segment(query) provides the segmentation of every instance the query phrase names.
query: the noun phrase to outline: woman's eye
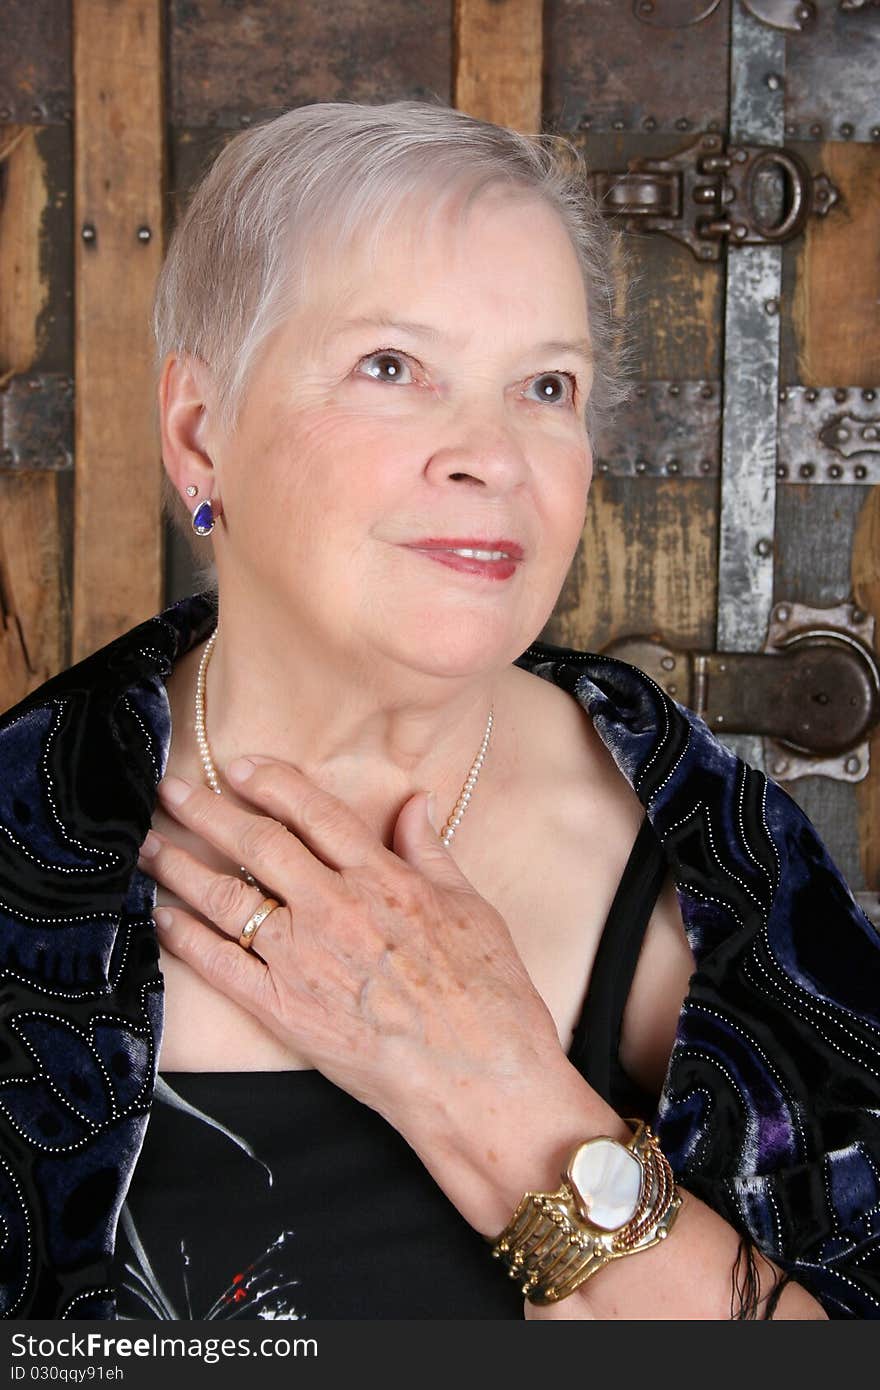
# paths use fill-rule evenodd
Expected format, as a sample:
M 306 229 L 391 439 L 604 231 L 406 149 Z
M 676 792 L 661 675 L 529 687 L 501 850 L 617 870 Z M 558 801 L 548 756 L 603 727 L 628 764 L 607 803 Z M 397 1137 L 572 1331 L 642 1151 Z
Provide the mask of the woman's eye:
M 359 372 L 369 375 L 379 381 L 408 384 L 411 380 L 412 376 L 408 362 L 404 355 L 394 351 L 382 350 L 373 353 L 361 359 L 358 365 Z
M 566 372 L 554 372 L 543 374 L 533 380 L 531 386 L 538 398 L 551 404 L 564 404 L 573 402 L 577 383 L 574 375 Z

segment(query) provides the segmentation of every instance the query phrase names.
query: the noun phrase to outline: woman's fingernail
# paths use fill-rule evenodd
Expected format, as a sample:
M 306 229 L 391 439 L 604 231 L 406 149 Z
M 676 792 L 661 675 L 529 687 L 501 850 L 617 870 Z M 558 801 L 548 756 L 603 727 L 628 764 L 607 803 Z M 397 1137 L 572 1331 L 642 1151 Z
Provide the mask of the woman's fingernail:
M 173 919 L 171 911 L 163 907 L 156 907 L 153 912 L 153 919 L 157 927 L 168 930 L 171 927 Z
M 437 823 L 436 808 L 436 796 L 434 792 L 429 792 L 427 799 L 427 814 L 429 822 L 434 830 L 439 833 L 439 827 Z
M 151 829 L 148 833 L 140 848 L 140 857 L 146 859 L 150 858 L 156 855 L 161 847 L 161 842 L 158 836 Z
M 192 788 L 190 783 L 183 779 L 175 776 L 166 776 L 159 784 L 159 791 L 165 801 L 174 806 L 182 804 L 190 795 Z
M 226 771 L 229 778 L 232 782 L 242 783 L 249 779 L 255 770 L 255 764 L 251 759 L 244 757 L 240 757 L 231 762 L 227 767 Z

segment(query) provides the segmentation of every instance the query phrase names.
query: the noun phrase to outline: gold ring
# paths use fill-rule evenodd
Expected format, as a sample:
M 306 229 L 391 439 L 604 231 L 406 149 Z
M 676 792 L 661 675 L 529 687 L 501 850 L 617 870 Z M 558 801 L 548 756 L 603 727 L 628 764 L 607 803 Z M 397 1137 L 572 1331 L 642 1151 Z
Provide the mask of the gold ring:
M 239 938 L 239 945 L 246 950 L 250 950 L 255 936 L 264 920 L 275 910 L 281 906 L 280 902 L 268 897 L 262 900 L 260 906 L 251 916 L 242 929 Z

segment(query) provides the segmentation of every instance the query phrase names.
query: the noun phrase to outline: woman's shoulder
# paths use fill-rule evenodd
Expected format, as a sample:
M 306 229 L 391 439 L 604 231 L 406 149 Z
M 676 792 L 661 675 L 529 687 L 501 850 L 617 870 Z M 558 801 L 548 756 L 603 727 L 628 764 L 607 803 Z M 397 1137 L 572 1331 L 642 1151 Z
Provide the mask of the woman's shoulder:
M 182 646 L 210 619 L 208 603 L 197 595 L 135 627 L 81 661 L 52 677 L 0 717 L 0 867 L 9 919 L 25 923 L 52 910 L 60 918 L 118 909 L 140 844 L 149 825 L 150 809 L 165 763 L 170 735 L 170 718 L 164 680 Z
M 698 960 L 736 931 L 772 920 L 778 931 L 792 930 L 800 916 L 804 892 L 827 902 L 837 920 L 846 919 L 856 953 L 876 951 L 878 940 L 813 826 L 796 802 L 762 771 L 747 764 L 717 738 L 699 716 L 676 702 L 643 671 L 615 658 L 536 642 L 515 664 L 568 692 L 588 716 L 593 729 L 644 807 L 673 870 L 682 902 L 689 939 Z
M 167 676 L 178 656 L 205 636 L 216 621 L 216 599 L 210 592 L 186 596 L 154 616 L 134 626 L 94 652 L 57 673 L 0 714 L 0 733 L 17 725 L 35 711 L 93 696 L 97 699 L 119 697 L 145 679 Z
M 697 764 L 712 764 L 728 777 L 734 777 L 739 760 L 719 743 L 699 718 L 670 697 L 650 676 L 630 663 L 599 653 L 535 642 L 514 664 L 571 695 L 586 713 L 595 732 L 654 821 L 671 794 L 677 792 L 683 780 L 682 770 L 691 770 Z
M 124 798 L 134 781 L 158 782 L 164 762 L 170 719 L 164 683 L 180 653 L 194 643 L 216 618 L 209 595 L 193 595 L 141 623 L 37 687 L 0 716 L 0 813 L 6 826 L 14 825 L 26 840 L 46 833 L 67 814 L 84 823 L 91 817 L 101 824 L 124 817 Z

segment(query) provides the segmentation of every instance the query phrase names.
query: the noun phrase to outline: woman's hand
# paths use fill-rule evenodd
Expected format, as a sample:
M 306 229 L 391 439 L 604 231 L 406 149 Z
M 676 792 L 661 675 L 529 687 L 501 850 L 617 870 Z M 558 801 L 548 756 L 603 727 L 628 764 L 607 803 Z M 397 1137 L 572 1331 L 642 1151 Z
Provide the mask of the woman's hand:
M 242 928 L 264 895 L 238 878 L 217 872 L 153 832 L 159 849 L 144 859 L 146 869 L 194 910 L 170 909 L 162 941 L 211 983 L 250 1010 L 336 1084 L 383 1115 L 408 1141 L 467 1221 L 488 1238 L 499 1234 L 524 1191 L 553 1189 L 574 1143 L 599 1132 L 626 1139 L 631 1131 L 594 1093 L 563 1055 L 552 1017 L 528 977 L 503 918 L 465 880 L 428 821 L 425 793 L 417 793 L 401 808 L 390 851 L 353 811 L 288 764 L 254 757 L 249 779 L 229 778 L 258 810 L 240 809 L 231 799 L 169 777 L 159 788 L 164 807 L 185 826 L 248 868 L 267 892 L 284 904 L 265 919 L 249 952 L 237 944 Z M 559 1305 L 525 1309 L 525 1316 L 578 1319 L 641 1316 L 724 1316 L 737 1234 L 703 1204 L 690 1199 L 670 1242 L 606 1270 Z M 815 1301 L 801 1290 L 790 1316 L 823 1316 Z
M 540 1080 L 544 1087 L 554 1066 L 568 1067 L 550 1013 L 531 982 L 502 917 L 466 880 L 428 822 L 425 793 L 415 794 L 400 811 L 390 851 L 352 810 L 288 764 L 262 758 L 238 763 L 252 774 L 243 783 L 230 772 L 230 781 L 256 809 L 244 810 L 229 798 L 170 778 L 159 786 L 163 806 L 175 819 L 249 869 L 265 891 L 283 904 L 261 924 L 250 952 L 237 944 L 242 928 L 264 895 L 236 877 L 218 872 L 158 835 L 159 850 L 143 862 L 148 871 L 193 910 L 165 909 L 170 925 L 161 929 L 163 943 L 213 985 L 249 1010 L 337 1085 L 382 1114 L 414 1144 L 421 1134 L 472 1127 L 487 1096 L 497 1103 Z

